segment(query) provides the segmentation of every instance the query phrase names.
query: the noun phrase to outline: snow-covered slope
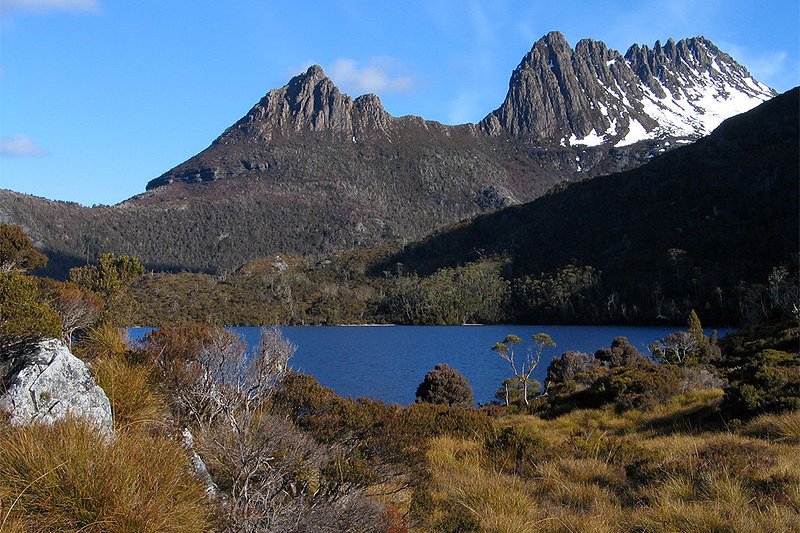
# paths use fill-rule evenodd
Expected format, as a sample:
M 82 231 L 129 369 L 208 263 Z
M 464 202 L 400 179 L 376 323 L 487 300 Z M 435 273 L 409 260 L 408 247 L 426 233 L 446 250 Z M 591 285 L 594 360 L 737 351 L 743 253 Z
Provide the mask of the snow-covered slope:
M 657 41 L 653 47 L 634 45 L 623 56 L 601 42 L 584 39 L 573 50 L 560 33 L 553 32 L 539 40 L 513 73 L 507 97 L 502 106 L 485 118 L 480 125 L 491 134 L 509 134 L 515 136 L 528 136 L 555 141 L 562 145 L 597 146 L 603 144 L 623 146 L 647 139 L 694 139 L 709 133 L 725 119 L 749 110 L 776 95 L 775 91 L 754 79 L 744 67 L 702 36 L 676 42 L 670 39 L 663 46 Z

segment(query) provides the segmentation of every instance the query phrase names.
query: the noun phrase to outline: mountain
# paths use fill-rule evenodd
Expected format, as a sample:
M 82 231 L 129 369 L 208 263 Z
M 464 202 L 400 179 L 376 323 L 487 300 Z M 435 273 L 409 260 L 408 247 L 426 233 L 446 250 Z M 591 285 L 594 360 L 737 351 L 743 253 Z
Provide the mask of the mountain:
M 558 139 L 561 145 L 595 146 L 602 144 L 624 146 L 646 139 L 671 138 L 695 138 L 709 133 L 726 118 L 741 113 L 774 96 L 775 91 L 755 80 L 747 70 L 705 38 L 697 37 L 676 42 L 670 38 L 663 47 L 658 40 L 653 47 L 632 45 L 624 56 L 600 42 L 587 39 L 579 41 L 573 51 L 561 33 L 553 32 L 538 41 L 512 74 L 509 91 L 503 105 L 480 122 L 481 129 L 492 135 L 529 136 L 536 138 Z
M 800 244 L 800 156 L 800 88 L 795 88 L 745 113 L 726 120 L 711 134 L 690 145 L 673 150 L 636 169 L 572 184 L 529 203 L 514 206 L 458 224 L 410 245 L 372 268 L 375 274 L 397 270 L 399 263 L 403 271 L 425 276 L 445 267 L 458 267 L 484 258 L 501 257 L 509 261 L 508 278 L 555 279 L 563 269 L 592 267 L 601 281 L 592 289 L 599 316 L 605 316 L 605 306 L 626 307 L 628 315 L 649 322 L 666 311 L 661 306 L 670 301 L 682 308 L 677 315 L 685 317 L 693 306 L 714 323 L 732 323 L 740 317 L 742 307 L 755 305 L 749 286 L 769 282 L 781 284 L 796 278 Z M 773 267 L 786 267 L 787 275 L 773 273 Z
M 631 48 L 624 57 L 597 41 L 583 40 L 572 50 L 561 34 L 551 33 L 539 40 L 513 73 L 504 104 L 478 124 L 449 126 L 412 116 L 392 117 L 374 94 L 354 98 L 342 93 L 317 65 L 264 96 L 247 114 L 219 136 L 208 148 L 147 184 L 147 191 L 118 205 L 86 208 L 0 190 L 0 221 L 21 224 L 53 259 L 50 272 L 56 275 L 105 251 L 135 254 L 154 269 L 219 271 L 232 269 L 253 258 L 280 252 L 308 255 L 419 238 L 434 229 L 474 215 L 537 198 L 556 185 L 634 168 L 663 152 L 703 135 L 716 121 L 757 104 L 775 93 L 751 78 L 746 70 L 703 38 Z

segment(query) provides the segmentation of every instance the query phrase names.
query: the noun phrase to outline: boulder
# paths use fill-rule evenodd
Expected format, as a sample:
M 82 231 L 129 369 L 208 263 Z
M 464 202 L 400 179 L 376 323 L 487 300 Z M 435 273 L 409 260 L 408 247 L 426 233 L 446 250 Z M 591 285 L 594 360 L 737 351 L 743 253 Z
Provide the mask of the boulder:
M 9 375 L 3 376 L 4 389 L 0 397 L 0 409 L 9 413 L 11 425 L 25 425 L 37 422 L 50 424 L 65 419 L 68 415 L 86 419 L 103 432 L 109 434 L 113 432 L 113 422 L 110 402 L 103 389 L 96 384 L 86 364 L 69 352 L 67 345 L 58 339 L 43 340 L 32 353 L 17 358 Z

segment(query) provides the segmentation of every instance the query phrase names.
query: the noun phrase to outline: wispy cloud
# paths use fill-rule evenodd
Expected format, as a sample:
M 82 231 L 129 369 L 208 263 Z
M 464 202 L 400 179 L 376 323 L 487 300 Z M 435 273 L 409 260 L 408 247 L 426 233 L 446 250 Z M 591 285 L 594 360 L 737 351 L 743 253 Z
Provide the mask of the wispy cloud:
M 73 12 L 95 12 L 100 10 L 100 5 L 98 0 L 2 0 L 0 11 L 4 14 L 19 12 L 36 13 L 48 13 L 60 11 Z
M 0 155 L 7 157 L 40 157 L 48 155 L 48 151 L 34 143 L 31 139 L 22 134 L 18 134 L 12 137 L 5 137 L 0 140 Z
M 414 81 L 412 77 L 394 73 L 398 68 L 397 62 L 393 58 L 372 58 L 368 63 L 362 66 L 358 61 L 348 58 L 340 58 L 335 60 L 326 70 L 333 81 L 348 92 L 358 93 L 371 92 L 386 94 L 393 92 L 400 93 L 409 92 L 414 87 Z
M 729 54 L 738 62 L 745 66 L 755 78 L 780 91 L 786 90 L 797 85 L 800 78 L 800 64 L 792 61 L 787 50 L 756 50 L 749 46 L 723 41 L 714 41 L 722 50 Z
M 725 42 L 717 42 L 718 46 L 729 54 L 736 60 L 747 67 L 756 78 L 767 78 L 772 77 L 786 68 L 786 62 L 788 55 L 786 51 L 779 50 L 756 52 L 745 46 L 733 43 Z
M 450 102 L 448 113 L 448 124 L 461 124 L 479 121 L 482 118 L 481 113 L 485 114 L 486 110 L 482 108 L 479 95 L 473 92 L 461 92 Z

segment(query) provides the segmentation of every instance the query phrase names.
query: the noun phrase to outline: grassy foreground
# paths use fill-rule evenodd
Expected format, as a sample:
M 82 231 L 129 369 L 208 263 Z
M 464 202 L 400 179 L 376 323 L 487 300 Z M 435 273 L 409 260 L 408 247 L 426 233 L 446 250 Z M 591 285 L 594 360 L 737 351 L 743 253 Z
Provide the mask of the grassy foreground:
M 763 415 L 739 426 L 710 429 L 706 418 L 723 396 L 721 390 L 688 393 L 650 411 L 617 412 L 612 409 L 578 410 L 551 420 L 524 415 L 500 418 L 492 436 L 480 439 L 445 436 L 432 439 L 426 456 L 431 476 L 431 515 L 425 529 L 432 531 L 476 531 L 517 533 L 547 531 L 581 532 L 652 531 L 696 532 L 751 531 L 800 531 L 800 411 L 776 415 Z

